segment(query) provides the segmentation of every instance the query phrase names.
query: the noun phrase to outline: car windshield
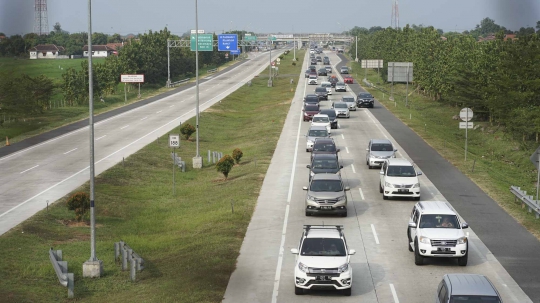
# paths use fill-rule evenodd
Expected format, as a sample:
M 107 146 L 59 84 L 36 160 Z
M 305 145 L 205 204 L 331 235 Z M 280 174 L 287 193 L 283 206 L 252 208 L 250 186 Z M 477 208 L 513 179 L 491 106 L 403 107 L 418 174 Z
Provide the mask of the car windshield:
M 313 180 L 311 183 L 310 187 L 310 191 L 317 192 L 339 192 L 343 190 L 342 185 L 340 180 Z
M 442 228 L 457 229 L 459 228 L 457 219 L 456 215 L 446 215 L 430 214 L 426 214 L 421 216 L 420 221 L 419 228 Z
M 327 92 L 326 88 L 324 87 L 317 87 L 315 91 L 318 92 Z
M 318 143 L 313 146 L 313 151 L 322 151 L 335 152 L 336 150 L 336 148 L 334 144 L 330 143 Z
M 319 100 L 318 97 L 306 97 L 305 102 L 308 103 L 318 103 Z
M 350 97 L 343 97 L 342 100 L 344 102 L 353 102 L 355 101 L 354 98 Z
M 499 303 L 501 302 L 499 298 L 494 296 L 472 296 L 466 295 L 468 296 L 457 295 L 459 296 L 452 296 L 450 302 L 453 303 Z
M 342 67 L 341 70 L 348 70 L 348 68 L 346 67 Z
M 393 148 L 391 144 L 383 143 L 375 143 L 371 145 L 371 151 L 393 151 Z
M 358 97 L 361 98 L 372 98 L 374 97 L 370 94 L 359 94 Z
M 313 120 L 313 122 L 320 123 L 327 123 L 329 122 L 329 118 L 327 117 L 314 117 Z
M 324 114 L 328 115 L 329 118 L 332 119 L 336 117 L 336 114 L 334 110 L 325 110 L 320 112 L 322 113 L 320 114 Z
M 344 82 L 337 82 L 336 86 L 337 85 L 340 86 L 344 86 L 345 85 Z
M 345 103 L 335 103 L 334 106 L 336 108 L 348 108 L 347 104 Z
M 317 76 L 315 75 L 310 75 L 309 78 L 312 79 L 317 79 Z
M 346 252 L 344 243 L 342 239 L 338 238 L 305 238 L 302 244 L 301 253 L 302 256 L 346 256 Z
M 338 163 L 336 159 L 314 159 L 312 164 L 312 168 L 315 169 L 337 169 L 338 167 Z
M 328 135 L 327 131 L 325 130 L 310 130 L 308 136 L 311 137 L 327 137 Z
M 329 83 L 323 83 L 321 86 L 324 88 L 331 87 L 331 84 Z
M 411 166 L 389 166 L 387 172 L 387 176 L 390 177 L 415 177 L 416 173 L 413 167 Z
M 319 107 L 315 106 L 306 106 L 305 109 L 305 111 L 318 111 L 319 109 Z

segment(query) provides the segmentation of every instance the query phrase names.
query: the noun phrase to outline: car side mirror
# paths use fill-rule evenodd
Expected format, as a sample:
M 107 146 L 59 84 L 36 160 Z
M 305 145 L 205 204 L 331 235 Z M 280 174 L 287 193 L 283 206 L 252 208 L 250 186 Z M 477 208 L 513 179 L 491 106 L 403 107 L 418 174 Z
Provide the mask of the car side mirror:
M 345 191 L 349 191 L 350 189 L 351 188 L 347 186 L 346 188 L 345 186 Z
M 310 165 L 306 165 L 306 168 L 311 168 L 311 166 Z
M 353 249 L 350 249 L 349 251 L 349 255 L 353 255 L 357 252 Z
M 416 226 L 415 222 L 409 222 L 408 225 L 410 228 L 416 228 Z
M 385 175 L 384 171 L 380 171 L 380 175 Z
M 304 186 L 303 189 L 304 190 L 306 190 L 307 192 L 308 188 L 309 187 Z
M 418 177 L 419 175 L 423 175 L 424 174 L 420 171 L 417 172 Z
M 294 248 L 292 250 L 291 248 L 291 253 L 294 254 L 298 254 L 299 253 L 298 249 Z
M 468 229 L 469 227 L 468 223 L 465 222 L 461 224 L 463 230 L 464 229 Z
M 343 165 L 340 165 L 341 170 L 343 167 Z
M 340 149 L 337 149 L 336 152 L 340 152 Z
M 398 150 L 399 149 L 394 149 L 394 152 L 397 152 Z

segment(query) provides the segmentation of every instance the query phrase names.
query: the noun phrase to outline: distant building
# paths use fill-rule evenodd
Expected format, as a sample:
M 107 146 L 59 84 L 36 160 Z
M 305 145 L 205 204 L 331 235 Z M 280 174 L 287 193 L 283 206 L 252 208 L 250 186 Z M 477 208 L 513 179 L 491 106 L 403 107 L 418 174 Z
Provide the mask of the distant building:
M 92 45 L 92 57 L 107 57 L 111 55 L 116 51 L 112 48 L 106 45 Z M 88 57 L 88 47 L 86 44 L 83 48 L 83 57 Z
M 43 45 L 37 45 L 37 46 L 30 49 L 30 59 L 56 59 L 65 51 L 64 47 L 60 46 L 57 46 L 53 44 L 45 44 Z
M 510 40 L 514 41 L 512 40 L 516 40 L 519 38 L 516 38 L 516 34 L 506 34 L 504 38 L 504 41 Z
M 122 42 L 120 43 L 108 43 L 106 46 L 112 49 L 113 49 L 113 54 L 118 55 L 118 51 L 123 47 L 124 43 Z

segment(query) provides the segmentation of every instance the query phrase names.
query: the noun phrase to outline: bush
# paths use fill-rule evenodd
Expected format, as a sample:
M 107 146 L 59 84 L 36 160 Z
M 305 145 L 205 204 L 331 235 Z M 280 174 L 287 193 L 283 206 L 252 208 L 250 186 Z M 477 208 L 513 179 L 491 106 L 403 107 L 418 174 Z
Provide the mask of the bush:
M 243 155 L 243 152 L 238 148 L 237 148 L 233 150 L 232 156 L 234 160 L 235 160 L 238 165 Z
M 186 140 L 189 140 L 190 136 L 194 133 L 196 132 L 196 131 L 195 127 L 188 123 L 186 123 L 182 125 L 180 129 L 181 134 L 183 135 Z
M 292 65 L 295 66 L 296 66 L 296 62 L 292 62 Z
M 228 176 L 228 175 L 234 165 L 234 159 L 229 155 L 225 155 L 216 163 L 216 167 L 217 171 L 223 173 L 223 174 L 227 180 Z
M 278 59 L 283 59 L 285 57 L 282 55 L 278 57 L 280 58 Z
M 74 211 L 76 216 L 76 220 L 80 222 L 83 218 L 86 213 L 90 208 L 90 199 L 88 194 L 84 192 L 79 192 L 72 195 L 67 202 L 67 206 L 69 210 L 73 210 Z

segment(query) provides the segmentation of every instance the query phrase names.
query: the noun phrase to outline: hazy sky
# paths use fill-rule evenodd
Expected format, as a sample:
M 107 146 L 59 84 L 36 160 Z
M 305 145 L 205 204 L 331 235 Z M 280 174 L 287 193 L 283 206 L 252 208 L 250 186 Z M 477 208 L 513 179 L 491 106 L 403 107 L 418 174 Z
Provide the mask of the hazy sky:
M 356 26 L 364 27 L 379 26 L 386 27 L 390 25 L 392 0 L 335 0 L 198 0 L 199 28 L 211 32 L 221 32 L 225 30 L 247 30 L 264 33 L 319 32 L 340 32 Z M 540 18 L 540 1 L 535 0 L 399 0 L 400 25 L 413 24 L 433 25 L 446 31 L 473 29 L 484 17 L 490 17 L 499 24 L 513 30 L 529 26 L 535 27 Z M 195 27 L 195 0 L 92 0 L 92 19 L 94 32 L 129 34 L 162 29 L 166 26 L 175 34 L 181 34 Z M 48 17 L 50 31 L 56 22 L 60 23 L 63 29 L 72 32 L 87 31 L 88 0 L 48 0 Z M 0 31 L 9 35 L 33 32 L 34 12 L 34 0 L 0 0 Z

